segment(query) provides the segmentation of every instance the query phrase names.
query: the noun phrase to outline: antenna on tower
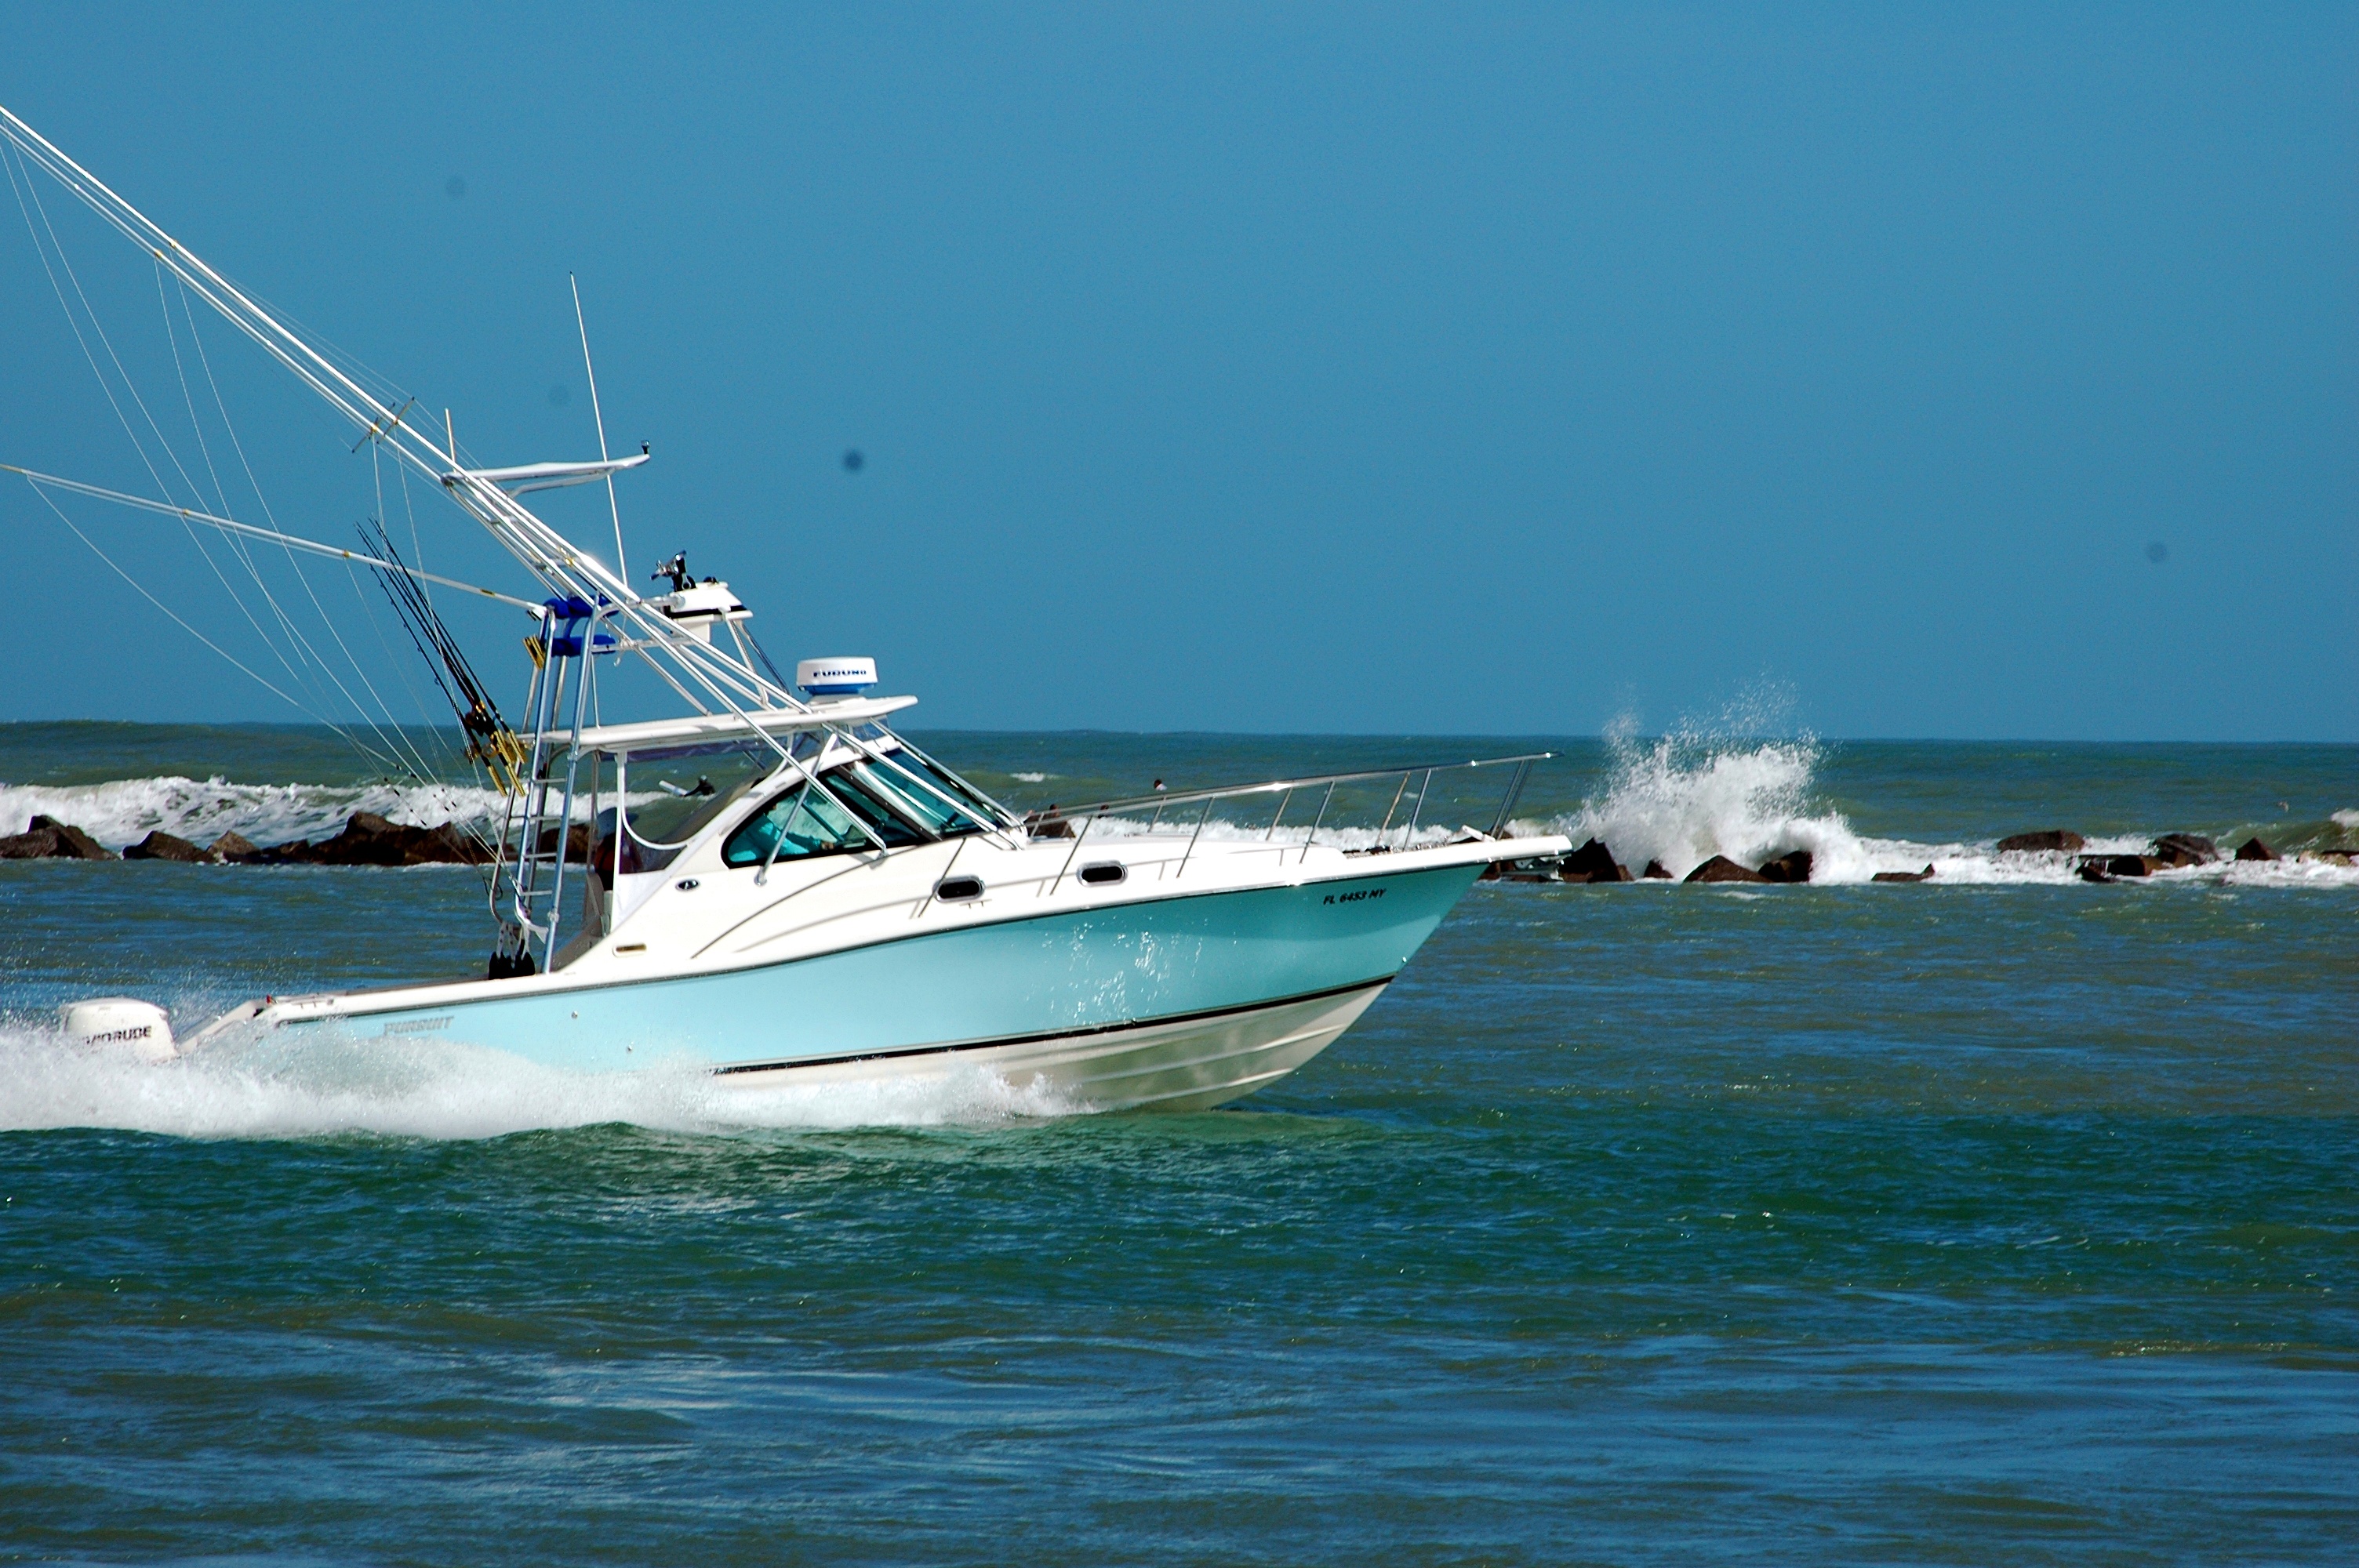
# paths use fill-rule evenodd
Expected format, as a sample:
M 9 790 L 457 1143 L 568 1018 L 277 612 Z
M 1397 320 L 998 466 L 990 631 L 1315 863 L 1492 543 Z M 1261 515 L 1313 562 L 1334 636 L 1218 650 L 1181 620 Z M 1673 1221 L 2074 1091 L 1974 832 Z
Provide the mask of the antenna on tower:
M 576 276 L 568 272 L 585 362 L 585 373 L 592 399 L 602 462 L 607 460 L 609 456 L 599 396 Z M 616 548 L 615 558 L 618 571 L 626 560 L 619 515 L 619 509 L 613 477 L 610 471 L 605 477 Z

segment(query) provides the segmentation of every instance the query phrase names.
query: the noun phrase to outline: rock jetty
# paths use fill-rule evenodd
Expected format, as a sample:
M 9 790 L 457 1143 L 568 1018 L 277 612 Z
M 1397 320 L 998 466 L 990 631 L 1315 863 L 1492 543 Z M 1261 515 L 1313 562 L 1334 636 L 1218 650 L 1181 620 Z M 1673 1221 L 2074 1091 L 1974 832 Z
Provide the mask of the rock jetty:
M 1684 880 L 1686 884 L 1745 883 L 1767 883 L 1771 879 L 1722 855 L 1714 855 L 1695 868 Z
M 92 860 L 112 860 L 119 858 L 82 829 L 42 815 L 34 815 L 25 832 L 0 838 L 0 860 L 62 859 Z
M 234 832 L 226 832 L 205 847 L 157 828 L 117 855 L 80 828 L 44 816 L 34 816 L 24 833 L 0 838 L 0 860 L 49 859 L 150 860 L 192 864 L 298 865 L 397 867 L 428 864 L 483 864 L 493 859 L 486 846 L 449 823 L 431 828 L 397 824 L 377 813 L 355 812 L 337 834 L 315 843 L 300 840 L 263 848 Z M 589 853 L 588 827 L 576 824 L 567 837 L 569 856 L 579 860 Z
M 1559 879 L 1567 883 L 1626 882 L 1634 880 L 1628 868 L 1616 860 L 1606 845 L 1593 836 L 1579 848 L 1565 856 L 1558 868 Z
M 1996 846 L 1997 852 L 2005 853 L 2053 852 L 2078 852 L 2085 848 L 2086 840 L 2081 834 L 2068 829 L 2055 828 L 2022 833 L 2001 839 Z
M 158 860 L 184 863 L 218 863 L 223 858 L 211 850 L 188 840 L 158 829 L 152 830 L 140 841 L 125 848 L 122 854 L 125 860 Z
M 2209 863 L 2221 859 L 2213 840 L 2189 833 L 2169 833 L 2153 841 L 2152 856 L 2174 868 Z

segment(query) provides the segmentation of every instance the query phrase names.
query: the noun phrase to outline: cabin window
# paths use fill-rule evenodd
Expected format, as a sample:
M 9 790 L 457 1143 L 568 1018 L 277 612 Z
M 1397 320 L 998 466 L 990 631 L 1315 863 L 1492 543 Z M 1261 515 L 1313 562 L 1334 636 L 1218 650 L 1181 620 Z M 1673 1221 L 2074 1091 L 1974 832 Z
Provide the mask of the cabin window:
M 778 795 L 734 831 L 723 843 L 723 860 L 730 867 L 760 866 L 767 862 L 865 848 L 871 842 L 843 807 L 827 795 L 804 784 Z
M 627 766 L 621 871 L 625 875 L 667 868 L 689 840 L 732 810 L 770 773 L 777 757 L 767 749 L 737 743 L 724 746 L 700 746 L 631 755 Z M 598 865 L 612 869 L 611 845 L 601 848 Z M 608 823 L 600 822 L 602 838 L 612 833 Z
M 1122 864 L 1114 862 L 1101 862 L 1083 866 L 1078 873 L 1079 880 L 1084 883 L 1093 885 L 1108 885 L 1121 882 L 1125 879 L 1126 870 Z
M 944 879 L 936 885 L 935 893 L 938 900 L 944 902 L 957 902 L 971 901 L 981 897 L 984 892 L 984 883 L 974 876 L 961 875 Z

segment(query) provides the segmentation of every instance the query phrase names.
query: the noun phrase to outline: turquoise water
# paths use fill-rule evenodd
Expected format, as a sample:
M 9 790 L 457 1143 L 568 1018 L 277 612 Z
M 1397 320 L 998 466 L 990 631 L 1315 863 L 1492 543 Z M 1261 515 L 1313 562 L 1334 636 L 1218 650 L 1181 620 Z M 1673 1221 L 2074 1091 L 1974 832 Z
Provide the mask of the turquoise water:
M 2173 828 L 2316 849 L 2359 836 L 2359 749 L 1786 743 L 1690 737 L 1663 744 L 1580 741 L 1531 781 L 1519 820 L 1603 833 L 1625 859 L 1811 847 L 1839 883 L 1787 889 L 1480 885 L 1354 1032 L 1300 1075 L 1229 1111 L 1184 1117 L 1038 1116 L 1019 1087 L 976 1081 L 927 1097 L 721 1094 L 693 1076 L 578 1080 L 455 1047 L 362 1047 L 149 1068 L 64 1048 L 43 1021 L 67 997 L 119 990 L 170 1003 L 181 1027 L 245 995 L 463 971 L 483 961 L 482 890 L 470 872 L 0 863 L 0 1543 L 23 1558 L 516 1561 L 2332 1562 L 2359 1536 L 2359 876 L 2313 860 L 2089 887 L 2059 864 L 1992 854 L 1997 836 L 2060 825 L 2126 847 Z M 333 741 L 304 732 L 0 727 L 0 820 L 46 809 L 121 844 L 153 826 L 312 832 L 365 800 L 426 814 L 468 805 L 366 784 Z M 935 749 L 1021 804 L 1523 747 L 1523 741 L 945 734 Z M 1874 886 L 1866 874 L 1932 862 L 1934 882 Z

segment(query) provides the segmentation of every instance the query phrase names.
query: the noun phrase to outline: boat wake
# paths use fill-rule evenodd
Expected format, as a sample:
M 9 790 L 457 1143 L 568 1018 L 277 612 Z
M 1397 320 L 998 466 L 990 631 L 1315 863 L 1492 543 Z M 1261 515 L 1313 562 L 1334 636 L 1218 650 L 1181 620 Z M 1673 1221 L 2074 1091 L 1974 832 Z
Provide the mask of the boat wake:
M 628 1074 L 582 1075 L 538 1065 L 512 1055 L 453 1043 L 306 1040 L 299 1050 L 277 1041 L 225 1042 L 161 1065 L 146 1064 L 123 1046 L 79 1045 L 36 1023 L 0 1022 L 0 1130 L 105 1129 L 203 1139 L 292 1139 L 359 1133 L 440 1140 L 488 1139 L 519 1132 L 617 1124 L 692 1134 L 728 1134 L 755 1130 L 824 1130 L 997 1125 L 1080 1113 L 1091 1108 L 1039 1085 L 1019 1086 L 980 1067 L 930 1080 L 741 1088 L 682 1061 Z

